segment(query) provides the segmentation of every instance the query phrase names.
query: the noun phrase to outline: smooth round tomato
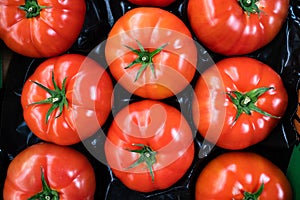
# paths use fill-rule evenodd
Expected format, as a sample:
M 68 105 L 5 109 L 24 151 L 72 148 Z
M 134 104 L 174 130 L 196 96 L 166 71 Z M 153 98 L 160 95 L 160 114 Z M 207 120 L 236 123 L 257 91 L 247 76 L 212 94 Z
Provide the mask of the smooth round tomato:
M 177 182 L 186 172 L 192 163 L 194 156 L 194 147 L 192 131 L 182 114 L 176 109 L 159 101 L 149 100 L 144 100 L 130 104 L 117 113 L 107 135 L 107 139 L 105 143 L 105 153 L 108 164 L 117 178 L 118 178 L 130 189 L 142 192 L 149 192 L 168 188 Z
M 30 198 L 32 199 L 54 199 L 67 200 L 71 199 L 76 200 L 93 200 L 96 186 L 95 174 L 92 166 L 86 157 L 74 149 L 53 144 L 43 143 L 39 143 L 27 148 L 16 156 L 12 161 L 9 166 L 4 186 L 3 194 L 4 200 L 26 200 Z
M 150 6 L 165 7 L 171 4 L 177 0 L 127 0 L 130 2 L 136 5 L 143 6 Z
M 230 153 L 225 153 L 215 158 L 205 166 L 205 167 L 201 172 L 196 182 L 195 194 L 196 200 L 209 200 L 213 199 L 236 200 L 268 200 L 272 199 L 281 200 L 292 200 L 292 190 L 289 181 L 281 170 L 269 160 L 257 154 L 248 152 L 228 152 Z
M 193 118 L 199 133 L 209 141 L 214 143 L 223 148 L 232 149 L 242 149 L 257 143 L 266 138 L 279 121 L 284 114 L 288 101 L 288 96 L 280 76 L 269 66 L 255 59 L 246 57 L 235 57 L 224 59 L 212 66 L 203 73 L 198 81 L 194 90 L 195 94 L 193 102 Z
M 197 51 L 196 46 L 186 25 L 177 17 L 173 14 L 160 8 L 140 7 L 131 10 L 124 14 L 114 25 L 109 33 L 106 45 L 105 52 L 106 59 L 112 74 L 119 84 L 131 93 L 145 98 L 158 99 L 166 98 L 174 95 L 183 90 L 190 82 L 194 76 L 197 62 Z
M 39 65 L 35 71 L 24 84 L 21 99 L 24 119 L 31 131 L 41 139 L 47 141 L 62 145 L 70 145 L 81 141 L 94 134 L 106 121 L 111 110 L 111 106 L 113 102 L 113 85 L 110 77 L 103 67 L 88 57 L 76 54 L 66 54 L 64 55 L 48 59 Z
M 25 56 L 32 57 L 50 57 L 59 55 L 69 49 L 78 37 L 84 22 L 86 9 L 86 5 L 84 0 L 78 0 L 75 2 L 71 0 L 60 1 L 54 0 L 27 0 L 23 1 L 15 0 L 10 0 L 6 1 L 0 1 L 0 37 L 10 49 Z
M 192 29 L 199 41 L 212 51 L 226 55 L 240 55 L 250 53 L 266 45 L 273 40 L 280 30 L 287 17 L 289 5 L 289 0 L 231 0 L 227 1 L 211 0 L 189 0 L 187 13 Z

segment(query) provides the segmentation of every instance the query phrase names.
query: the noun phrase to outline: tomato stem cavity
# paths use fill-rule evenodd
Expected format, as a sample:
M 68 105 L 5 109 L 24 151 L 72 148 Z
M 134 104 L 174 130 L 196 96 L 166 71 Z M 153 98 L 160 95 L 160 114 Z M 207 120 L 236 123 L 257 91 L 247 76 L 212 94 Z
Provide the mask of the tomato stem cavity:
M 41 175 L 42 187 L 42 191 L 29 198 L 28 200 L 59 200 L 59 195 L 57 191 L 51 189 L 48 185 L 45 179 L 44 174 L 43 168 L 41 168 Z
M 246 192 L 245 190 L 244 195 L 244 196 L 242 200 L 258 200 L 260 195 L 261 195 L 264 189 L 264 183 L 262 183 L 259 188 L 255 193 Z
M 133 168 L 141 164 L 142 163 L 146 163 L 147 167 L 149 170 L 152 180 L 153 182 L 154 180 L 153 165 L 156 161 L 156 155 L 157 153 L 150 148 L 150 147 L 143 144 L 132 144 L 135 146 L 141 147 L 141 149 L 134 150 L 128 149 L 127 149 L 128 151 L 140 154 L 140 157 L 130 166 L 127 169 Z
M 68 107 L 68 102 L 66 98 L 66 78 L 64 78 L 61 90 L 58 86 L 54 78 L 54 73 L 52 70 L 52 81 L 54 88 L 54 90 L 52 90 L 39 83 L 35 81 L 31 81 L 36 84 L 41 88 L 48 92 L 48 93 L 52 96 L 48 98 L 40 101 L 29 104 L 29 105 L 46 104 L 52 104 L 52 105 L 46 114 L 46 123 L 47 123 L 52 112 L 58 108 L 59 108 L 60 113 L 55 117 L 57 118 L 62 114 L 63 110 L 64 107 Z
M 40 15 L 41 10 L 46 8 L 50 8 L 50 6 L 40 6 L 37 1 L 38 0 L 26 0 L 24 5 L 19 6 L 20 9 L 25 11 L 26 13 L 26 18 L 32 18 Z
M 272 87 L 260 87 L 262 88 L 257 88 L 250 91 L 244 94 L 240 92 L 236 91 L 231 91 L 226 93 L 229 97 L 232 102 L 236 107 L 237 109 L 237 113 L 234 122 L 235 123 L 238 119 L 242 113 L 247 113 L 245 114 L 251 115 L 251 111 L 257 112 L 265 116 L 271 117 L 274 118 L 280 118 L 276 116 L 274 116 L 264 111 L 256 106 L 255 104 L 260 96 L 266 92 L 272 89 L 275 89 Z
M 262 11 L 258 8 L 257 3 L 260 0 L 238 0 L 238 1 L 243 9 L 247 14 L 249 16 L 251 14 L 258 14 Z
M 148 52 L 150 51 L 144 49 L 144 48 L 140 42 L 136 40 L 137 43 L 139 47 L 139 49 L 133 49 L 133 48 L 126 45 L 124 45 L 125 47 L 129 49 L 138 56 L 135 60 L 130 63 L 125 69 L 131 68 L 133 66 L 137 64 L 141 64 L 142 65 L 140 69 L 139 69 L 134 81 L 137 81 L 143 71 L 149 66 L 151 70 L 154 77 L 156 78 L 155 71 L 154 67 L 153 60 L 152 60 L 154 56 L 161 52 L 164 47 L 168 45 L 167 43 L 163 45 L 151 52 Z

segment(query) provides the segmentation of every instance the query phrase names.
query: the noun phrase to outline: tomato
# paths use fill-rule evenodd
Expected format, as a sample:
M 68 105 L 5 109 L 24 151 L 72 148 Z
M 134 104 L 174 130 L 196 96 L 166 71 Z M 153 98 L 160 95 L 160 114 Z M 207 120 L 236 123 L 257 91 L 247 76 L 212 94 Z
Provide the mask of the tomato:
M 130 2 L 137 5 L 142 6 L 150 6 L 165 7 L 171 4 L 177 0 L 150 0 L 152 1 L 148 0 L 127 0 Z
M 106 121 L 111 110 L 111 106 L 113 101 L 113 85 L 110 77 L 103 67 L 91 59 L 82 55 L 72 54 L 67 54 L 48 59 L 39 65 L 33 74 L 29 78 L 24 85 L 21 97 L 21 101 L 23 109 L 23 114 L 25 121 L 32 132 L 40 138 L 47 141 L 62 145 L 68 145 L 76 143 L 94 134 Z
M 96 184 L 94 171 L 88 159 L 76 150 L 66 147 L 59 146 L 54 144 L 40 143 L 27 148 L 16 156 L 12 161 L 9 166 L 4 186 L 3 194 L 4 200 L 19 199 L 19 200 L 36 199 L 58 199 L 62 200 L 71 199 L 75 200 L 90 199 L 94 199 Z
M 295 129 L 296 129 L 298 134 L 300 135 L 300 88 L 298 91 L 298 103 L 297 110 L 295 114 L 295 116 L 293 120 L 293 125 L 294 123 Z
M 196 182 L 196 190 L 195 192 L 196 200 L 227 199 L 242 200 L 267 200 L 271 199 L 282 200 L 292 200 L 292 192 L 290 184 L 283 172 L 269 160 L 257 154 L 248 152 L 228 152 L 230 153 L 225 153 L 215 158 L 205 166 L 205 167 L 201 172 Z
M 193 118 L 199 133 L 209 141 L 215 143 L 222 148 L 231 149 L 242 149 L 257 143 L 266 138 L 279 121 L 284 114 L 288 101 L 288 96 L 280 76 L 269 66 L 255 59 L 246 57 L 235 57 L 222 60 L 211 67 L 204 72 L 196 84 L 193 105 Z
M 54 0 L 0 0 L 0 37 L 6 44 L 10 48 L 14 51 L 25 56 L 32 57 L 51 57 L 61 54 L 70 48 L 77 38 L 78 37 L 84 22 L 86 7 L 85 0 L 79 0 L 75 2 L 71 0 L 60 1 Z
M 231 0 L 227 1 L 209 0 L 189 0 L 187 12 L 192 29 L 199 41 L 212 51 L 226 55 L 240 55 L 250 53 L 266 45 L 273 40 L 280 30 L 287 17 L 289 5 L 289 0 Z
M 195 74 L 197 57 L 197 51 L 196 46 L 186 25 L 177 17 L 173 14 L 160 8 L 140 7 L 131 10 L 124 14 L 114 25 L 109 33 L 106 45 L 105 52 L 106 59 L 112 74 L 119 84 L 131 93 L 145 98 L 158 99 L 166 98 L 174 95 L 183 90 L 190 82 Z
M 142 192 L 149 192 L 164 189 L 169 187 L 176 183 L 186 172 L 192 163 L 194 155 L 194 147 L 192 131 L 184 117 L 177 109 L 158 101 L 150 100 L 143 100 L 138 102 L 132 103 L 127 106 L 117 113 L 111 126 L 108 132 L 105 144 L 105 153 L 108 164 L 116 176 L 130 189 Z

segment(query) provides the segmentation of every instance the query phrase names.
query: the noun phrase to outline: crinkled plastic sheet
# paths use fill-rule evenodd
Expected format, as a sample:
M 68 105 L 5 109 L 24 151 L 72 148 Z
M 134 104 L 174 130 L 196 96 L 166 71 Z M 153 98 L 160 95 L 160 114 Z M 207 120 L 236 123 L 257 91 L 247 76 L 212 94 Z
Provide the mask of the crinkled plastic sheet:
M 289 104 L 284 117 L 266 140 L 244 150 L 256 152 L 268 158 L 285 172 L 293 146 L 297 141 L 297 135 L 292 121 L 297 105 L 297 94 L 300 66 L 300 0 L 291 0 L 289 14 L 286 22 L 277 36 L 270 44 L 247 56 L 255 58 L 269 65 L 281 75 L 289 96 Z M 1 122 L 0 145 L 0 186 L 2 191 L 8 165 L 15 156 L 27 147 L 40 141 L 28 128 L 22 117 L 22 110 L 20 102 L 20 96 L 24 82 L 45 59 L 34 59 L 15 54 L 12 59 L 4 86 L 1 92 Z M 117 200 L 122 199 L 136 200 L 145 199 L 149 200 L 156 199 L 167 200 L 177 199 L 186 200 L 194 198 L 194 185 L 198 175 L 206 164 L 217 155 L 226 151 L 203 141 L 200 135 L 196 134 L 195 142 L 196 152 L 201 152 L 201 154 L 196 153 L 193 164 L 184 177 L 169 189 L 145 194 L 130 190 L 114 177 L 108 166 L 98 161 L 96 157 L 92 156 L 81 143 L 71 146 L 86 155 L 94 167 L 96 173 L 97 185 L 95 199 Z M 102 65 L 106 65 L 103 53 L 104 46 L 103 42 L 116 20 L 129 10 L 136 7 L 126 1 L 112 0 L 87 0 L 87 13 L 85 23 L 81 33 L 76 42 L 67 53 L 78 53 L 86 56 L 93 50 L 98 57 Z M 162 101 L 186 111 L 185 116 L 191 121 L 191 93 L 183 91 L 176 98 L 172 97 Z M 189 28 L 186 12 L 187 0 L 179 0 L 165 9 L 180 17 Z M 132 96 L 128 100 L 126 92 L 119 88 L 115 95 L 115 104 L 114 108 L 116 112 L 125 105 L 141 98 Z M 209 66 L 210 57 L 216 62 L 224 57 L 204 49 L 199 49 L 199 65 Z M 103 145 L 105 139 L 102 134 L 96 134 L 85 141 L 85 144 L 90 145 L 96 149 L 100 155 L 104 155 Z M 111 115 L 103 128 L 104 133 L 107 131 L 112 119 Z M 199 74 L 198 72 L 191 84 L 194 84 Z M 196 130 L 191 123 L 194 134 Z

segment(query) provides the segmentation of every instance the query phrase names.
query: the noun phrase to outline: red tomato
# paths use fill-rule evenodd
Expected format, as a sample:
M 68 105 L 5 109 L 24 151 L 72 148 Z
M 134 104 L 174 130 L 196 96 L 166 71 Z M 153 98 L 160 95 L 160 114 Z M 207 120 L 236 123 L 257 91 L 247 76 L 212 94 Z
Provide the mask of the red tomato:
M 164 189 L 169 187 L 176 183 L 186 172 L 192 163 L 194 155 L 194 148 L 192 131 L 185 119 L 178 110 L 170 106 L 157 101 L 145 100 L 133 103 L 123 109 L 116 115 L 112 124 L 108 132 L 107 139 L 105 143 L 105 152 L 108 163 L 116 177 L 117 177 L 130 189 L 143 192 L 150 192 L 156 190 Z
M 183 90 L 190 82 L 195 74 L 197 57 L 197 49 L 189 31 L 185 24 L 177 17 L 173 14 L 160 8 L 140 7 L 131 10 L 124 14 L 113 26 L 107 40 L 105 52 L 106 57 L 109 68 L 115 79 L 129 92 L 145 98 L 160 99 L 172 96 Z
M 213 51 L 226 55 L 239 55 L 252 52 L 264 46 L 274 39 L 280 30 L 288 14 L 289 2 L 288 0 L 228 0 L 224 1 L 216 0 L 189 0 L 188 5 L 188 16 L 192 29 L 201 43 Z
M 23 1 L 17 0 L 0 0 L 0 37 L 6 44 L 10 48 L 14 51 L 25 56 L 32 57 L 50 57 L 58 55 L 70 48 L 77 38 L 83 25 L 86 11 L 86 5 L 84 0 L 78 0 L 75 2 L 71 0 L 60 1 L 54 0 L 27 0 Z
M 282 81 L 279 75 L 271 68 L 263 63 L 251 58 L 243 57 L 236 57 L 234 58 L 228 58 L 221 61 L 204 72 L 196 84 L 195 95 L 193 102 L 193 118 L 200 134 L 208 140 L 216 144 L 221 147 L 229 149 L 241 149 L 257 143 L 265 139 L 278 122 L 283 115 L 287 106 L 288 101 L 288 97 Z
M 94 199 L 94 196 L 96 185 L 95 175 L 92 167 L 88 160 L 80 153 L 70 148 L 60 146 L 53 144 L 41 143 L 32 146 L 26 149 L 16 156 L 10 164 L 8 169 L 3 192 L 4 200 L 26 200 L 33 196 L 37 197 L 31 199 L 38 199 L 83 200 Z M 48 187 L 43 186 L 42 179 L 44 180 Z M 34 196 L 36 195 L 43 195 L 41 196 Z
M 225 199 L 244 200 L 271 200 L 269 199 L 278 200 L 292 200 L 292 192 L 291 187 L 286 177 L 278 167 L 265 158 L 255 153 L 243 152 L 230 152 L 219 156 L 211 161 L 201 172 L 196 183 L 196 190 L 195 195 L 197 200 Z
M 177 0 L 127 0 L 130 2 L 137 5 L 142 6 L 150 6 L 165 7 L 171 4 Z
M 68 145 L 76 143 L 94 134 L 106 120 L 110 112 L 113 99 L 112 93 L 113 89 L 112 82 L 107 72 L 98 63 L 87 57 L 74 54 L 68 54 L 48 59 L 39 66 L 33 74 L 26 82 L 23 88 L 21 100 L 24 118 L 31 131 L 41 139 L 63 145 Z

